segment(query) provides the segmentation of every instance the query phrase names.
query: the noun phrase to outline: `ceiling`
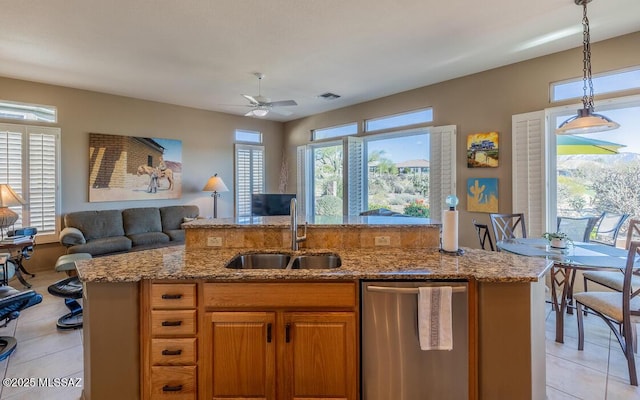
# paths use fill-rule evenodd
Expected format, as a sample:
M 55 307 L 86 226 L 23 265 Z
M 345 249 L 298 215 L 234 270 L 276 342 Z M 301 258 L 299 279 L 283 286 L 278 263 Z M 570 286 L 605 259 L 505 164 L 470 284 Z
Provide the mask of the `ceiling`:
M 10 77 L 241 115 L 250 110 L 241 94 L 258 95 L 256 72 L 265 73 L 261 86 L 262 95 L 274 101 L 294 99 L 299 106 L 285 108 L 293 114 L 286 116 L 269 113 L 265 119 L 285 121 L 339 108 L 524 60 L 580 46 L 582 42 L 582 9 L 571 0 L 538 0 L 534 1 L 488 0 L 477 2 L 465 0 L 134 0 L 0 0 L 0 76 Z M 640 30 L 640 0 L 595 0 L 588 5 L 592 42 Z M 316 97 L 326 91 L 341 95 L 336 101 Z M 576 77 L 582 74 L 579 62 L 576 66 Z

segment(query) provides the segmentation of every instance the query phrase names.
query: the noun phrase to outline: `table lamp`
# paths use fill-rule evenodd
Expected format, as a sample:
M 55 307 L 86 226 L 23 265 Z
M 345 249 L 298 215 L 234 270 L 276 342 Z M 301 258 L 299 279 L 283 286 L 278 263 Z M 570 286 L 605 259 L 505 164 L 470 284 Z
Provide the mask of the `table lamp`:
M 19 216 L 18 214 L 9 208 L 10 207 L 26 205 L 26 201 L 7 184 L 0 184 L 0 237 L 4 240 L 4 229 L 14 224 L 18 220 Z
M 219 192 L 228 192 L 229 190 L 221 178 L 220 178 L 217 173 L 212 176 L 208 180 L 203 189 L 203 191 L 208 192 L 213 192 L 210 197 L 213 197 L 213 218 L 217 218 L 217 199 L 220 195 Z

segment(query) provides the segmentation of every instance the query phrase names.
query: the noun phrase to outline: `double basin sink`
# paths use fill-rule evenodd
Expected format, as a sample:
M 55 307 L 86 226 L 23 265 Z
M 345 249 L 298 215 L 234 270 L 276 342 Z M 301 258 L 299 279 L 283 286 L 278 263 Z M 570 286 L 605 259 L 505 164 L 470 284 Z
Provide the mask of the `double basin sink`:
M 233 258 L 226 266 L 226 268 L 235 269 L 331 269 L 341 267 L 341 260 L 339 255 L 333 253 L 327 254 L 315 254 L 291 255 L 283 253 L 252 253 L 248 254 L 241 254 Z

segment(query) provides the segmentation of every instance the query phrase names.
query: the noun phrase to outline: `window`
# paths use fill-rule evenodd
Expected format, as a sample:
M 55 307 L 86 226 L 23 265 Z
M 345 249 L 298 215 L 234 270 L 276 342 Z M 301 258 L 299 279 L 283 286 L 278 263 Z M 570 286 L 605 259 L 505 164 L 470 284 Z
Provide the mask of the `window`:
M 24 103 L 13 102 L 0 100 L 0 118 L 9 119 L 53 123 L 57 123 L 57 109 L 52 106 L 48 106 Z
M 376 208 L 387 208 L 398 213 L 439 219 L 446 196 L 455 192 L 455 126 L 416 129 L 366 137 L 347 137 L 339 141 L 298 147 L 298 205 L 303 204 L 306 215 L 313 216 L 317 222 L 332 221 L 344 215 L 357 215 L 364 210 Z M 439 210 L 431 216 L 430 210 Z
M 59 144 L 60 128 L 5 124 L 0 124 L 0 183 L 7 183 L 28 202 L 26 206 L 11 208 L 20 216 L 14 228 L 30 226 L 37 228 L 39 242 L 56 242 L 59 229 L 57 221 L 59 202 L 58 178 L 59 174 Z
M 257 193 L 264 193 L 265 189 L 265 169 L 264 146 L 241 144 L 235 144 L 235 208 L 237 217 L 246 217 L 251 215 L 251 206 L 252 194 Z
M 433 121 L 433 109 L 431 108 L 424 109 L 372 119 L 370 119 L 365 121 L 365 131 L 368 132 L 402 127 L 406 127 L 412 125 L 428 123 Z
M 355 122 L 349 124 L 331 127 L 319 129 L 312 130 L 312 140 L 314 141 L 345 136 L 354 135 L 358 133 L 358 124 Z
M 238 142 L 249 143 L 262 144 L 262 136 L 261 132 L 237 129 L 235 132 L 235 141 Z
M 632 89 L 640 89 L 640 68 L 620 70 L 595 75 L 592 79 L 596 94 L 601 94 Z M 551 93 L 551 101 L 556 102 L 565 100 L 582 98 L 584 92 L 582 78 L 576 78 L 571 80 L 553 83 L 550 85 Z
M 555 128 L 568 117 L 574 114 L 575 105 L 513 116 L 513 212 L 525 212 L 529 237 L 540 236 L 543 232 L 556 230 L 556 216 L 598 216 L 604 211 L 637 215 L 640 211 L 640 197 L 634 188 L 640 187 L 640 150 L 635 129 L 640 122 L 640 95 L 598 102 L 598 111 L 621 124 L 621 129 L 585 135 L 555 135 Z M 624 240 L 624 232 L 618 238 Z M 568 140 L 583 142 L 577 144 Z M 545 125 L 545 113 L 548 121 Z M 621 248 L 625 243 L 618 243 Z

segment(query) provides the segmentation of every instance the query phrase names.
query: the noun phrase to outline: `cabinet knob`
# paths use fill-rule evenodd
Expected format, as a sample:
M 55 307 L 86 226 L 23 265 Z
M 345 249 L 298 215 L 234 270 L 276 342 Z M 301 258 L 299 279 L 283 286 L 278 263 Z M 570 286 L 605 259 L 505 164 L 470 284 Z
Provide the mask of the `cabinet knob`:
M 162 326 L 179 326 L 183 323 L 182 322 L 181 320 L 177 321 L 164 321 L 162 322 Z

